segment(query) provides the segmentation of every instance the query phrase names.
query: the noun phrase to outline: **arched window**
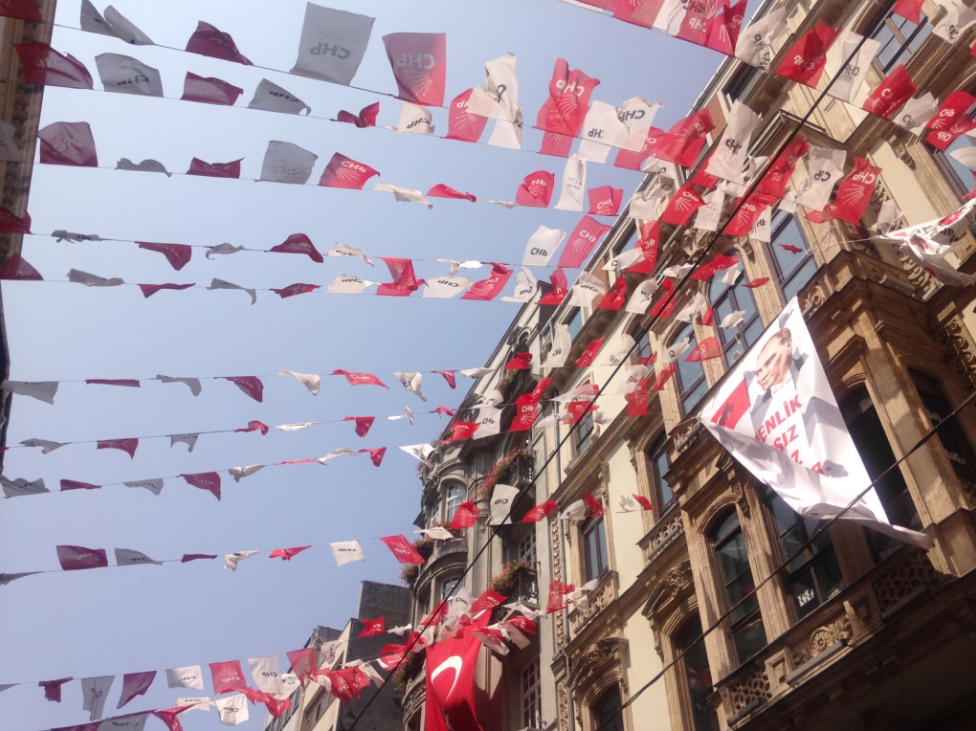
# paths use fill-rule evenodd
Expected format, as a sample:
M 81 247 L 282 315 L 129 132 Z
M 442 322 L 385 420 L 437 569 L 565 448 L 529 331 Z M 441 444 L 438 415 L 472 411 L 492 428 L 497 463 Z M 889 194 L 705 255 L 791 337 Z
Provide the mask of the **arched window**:
M 622 714 L 622 704 L 620 690 L 618 685 L 613 685 L 600 696 L 592 705 L 593 727 L 602 731 L 624 731 L 624 726 Z
M 715 711 L 709 707 L 708 698 L 713 693 L 712 679 L 704 642 L 702 638 L 702 629 L 700 619 L 696 616 L 686 622 L 674 639 L 675 648 L 683 655 L 681 662 L 677 664 L 678 673 L 683 671 L 687 689 L 687 708 L 694 725 L 694 731 L 718 731 L 719 725 Z
M 466 490 L 463 486 L 457 485 L 453 485 L 447 488 L 445 495 L 444 520 L 450 522 L 453 518 L 459 506 L 464 500 L 466 496 Z
M 766 637 L 757 594 L 748 595 L 756 588 L 748 558 L 746 544 L 737 513 L 733 509 L 720 521 L 712 536 L 713 547 L 717 558 L 720 579 L 727 602 L 727 608 L 735 607 L 730 616 L 730 629 L 737 662 L 740 664 L 760 651 L 766 644 Z

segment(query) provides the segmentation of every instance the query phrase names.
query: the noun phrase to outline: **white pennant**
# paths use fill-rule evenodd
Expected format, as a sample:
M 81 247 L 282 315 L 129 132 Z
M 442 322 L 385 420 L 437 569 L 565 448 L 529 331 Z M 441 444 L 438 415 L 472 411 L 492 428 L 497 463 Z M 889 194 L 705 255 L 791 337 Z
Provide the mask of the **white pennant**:
M 426 205 L 429 209 L 434 206 L 424 196 L 421 191 L 401 187 L 386 183 L 378 183 L 374 189 L 378 192 L 392 192 L 397 202 L 405 202 L 416 203 Z
M 352 275 L 341 274 L 327 288 L 327 293 L 346 294 L 361 294 L 365 289 L 374 284 L 374 282 L 362 279 L 358 276 Z
M 5 497 L 9 498 L 14 497 L 40 494 L 50 492 L 45 486 L 43 478 L 30 482 L 23 478 L 11 480 L 4 476 L 0 475 L 0 481 Z
M 42 448 L 42 454 L 47 454 L 63 446 L 64 444 L 42 439 L 33 438 L 19 442 L 21 445 L 34 448 L 38 447 Z
M 555 206 L 556 210 L 575 211 L 584 211 L 584 199 L 586 188 L 586 162 L 574 155 L 566 161 L 562 177 L 561 194 Z M 529 264 L 531 262 L 523 261 L 523 263 Z
M 493 489 L 490 501 L 490 513 L 488 523 L 490 525 L 495 525 L 512 524 L 512 519 L 511 512 L 514 502 L 518 497 L 519 493 L 519 489 L 513 486 L 497 483 Z
M 656 220 L 659 216 L 659 212 L 664 201 L 670 196 L 670 192 L 660 183 L 657 177 L 646 189 L 636 191 L 630 200 L 627 216 L 631 218 L 638 218 L 648 220 Z
M 475 86 L 470 97 L 468 108 L 469 113 L 501 120 L 513 121 L 520 112 L 518 101 L 518 80 L 516 72 L 517 57 L 510 52 L 485 64 L 487 78 L 485 86 Z
M 303 185 L 308 181 L 318 156 L 292 143 L 272 140 L 268 144 L 262 167 L 260 180 L 263 181 Z
M 626 149 L 636 152 L 642 151 L 647 135 L 647 131 L 652 125 L 657 112 L 662 106 L 659 102 L 650 103 L 640 97 L 634 97 L 625 101 L 618 112 L 627 131 L 628 141 L 622 146 Z
M 331 451 L 324 456 L 318 459 L 319 463 L 324 463 L 332 459 L 345 456 L 350 457 L 359 457 L 358 453 L 354 450 L 347 447 L 340 447 Z
M 119 548 L 114 549 L 117 565 L 120 566 L 126 566 L 147 564 L 162 565 L 162 562 L 158 561 L 152 559 L 142 552 L 131 549 Z
M 940 21 L 933 29 L 932 34 L 954 44 L 962 34 L 966 30 L 976 22 L 976 12 L 969 8 L 960 0 L 948 0 L 948 3 L 939 3 L 946 7 L 947 12 Z
M 337 566 L 340 567 L 347 563 L 357 561 L 365 561 L 361 546 L 356 540 L 350 541 L 329 543 Z
M 204 689 L 201 667 L 197 665 L 169 669 L 166 671 L 168 688 L 185 688 Z
M 735 57 L 740 59 L 749 64 L 768 70 L 775 54 L 774 44 L 782 34 L 787 31 L 786 8 L 778 7 L 741 30 L 735 49 Z
M 207 712 L 213 707 L 213 701 L 208 697 L 198 696 L 200 697 L 195 697 L 177 698 L 177 706 L 191 706 L 184 712 L 188 712 L 196 710 Z
M 188 447 L 188 452 L 192 452 L 200 435 L 197 433 L 195 434 L 186 434 L 170 435 L 171 444 L 171 448 L 178 443 L 185 443 Z
M 292 376 L 299 380 L 309 391 L 313 396 L 317 396 L 319 392 L 321 384 L 321 377 L 315 374 L 308 374 L 296 372 L 288 370 L 280 370 L 278 376 Z
M 601 351 L 599 359 L 595 365 L 610 366 L 616 366 L 624 362 L 630 352 L 636 344 L 634 338 L 630 335 L 626 333 L 621 333 L 617 339 L 617 343 L 609 348 L 605 347 Z
M 458 372 L 463 376 L 476 379 L 494 372 L 494 369 L 483 367 L 476 367 L 478 368 L 463 369 Z
M 248 704 L 246 698 L 243 694 L 236 694 L 225 698 L 220 698 L 213 701 L 216 708 L 219 714 L 221 724 L 231 726 L 236 726 L 249 720 L 249 713 Z
M 584 501 L 581 499 L 573 502 L 562 511 L 559 516 L 559 520 L 581 521 L 586 519 L 588 507 Z
M 723 329 L 729 329 L 737 326 L 744 318 L 745 311 L 737 310 L 730 313 L 723 318 L 719 324 L 719 327 Z
M 291 432 L 301 430 L 321 424 L 323 422 L 305 422 L 307 423 L 302 423 L 279 425 L 272 427 L 275 429 L 287 432 Z
M 69 282 L 82 284 L 91 287 L 99 287 L 120 286 L 125 282 L 119 277 L 107 278 L 75 269 L 70 269 L 67 275 Z
M 491 135 L 488 140 L 488 145 L 511 149 L 522 149 L 523 116 L 521 110 L 517 110 L 515 119 L 511 121 L 501 120 L 496 121 Z
M 400 446 L 399 449 L 414 457 L 421 462 L 428 465 L 430 464 L 427 457 L 434 452 L 434 447 L 427 443 L 423 443 L 423 444 Z
M 251 658 L 247 658 L 251 674 L 258 689 L 274 696 L 280 696 L 284 691 L 281 679 L 281 670 L 278 656 L 274 654 Z
M 839 150 L 810 146 L 805 162 L 807 169 L 807 177 L 801 190 L 797 191 L 795 198 L 797 203 L 813 210 L 821 211 L 827 204 L 834 186 L 839 180 L 843 173 L 843 168 L 846 161 L 847 153 L 843 148 Z
M 336 243 L 334 247 L 325 254 L 326 256 L 339 257 L 346 257 L 359 258 L 366 262 L 369 266 L 374 266 L 373 262 L 359 249 L 353 246 L 341 243 Z
M 257 109 L 267 111 L 298 115 L 306 109 L 310 115 L 311 109 L 306 103 L 283 88 L 266 79 L 262 79 L 255 90 L 253 98 L 248 104 L 248 108 Z
M 408 102 L 404 102 L 401 112 L 399 123 L 395 131 L 406 133 L 419 134 L 426 135 L 433 134 L 434 130 L 431 111 L 425 107 Z
M 658 281 L 654 277 L 649 277 L 642 282 L 637 288 L 625 306 L 625 311 L 629 313 L 639 314 L 641 315 L 645 314 L 650 306 L 653 296 L 659 287 Z
M 96 677 L 82 678 L 81 682 L 83 694 L 83 710 L 90 711 L 90 720 L 94 721 L 100 718 L 103 714 L 105 702 L 114 680 L 114 676 L 98 676 Z
M 102 53 L 95 58 L 99 76 L 105 91 L 112 92 L 146 96 L 163 97 L 163 88 L 160 74 L 158 70 L 128 56 L 110 53 Z
M 261 464 L 256 464 L 247 466 L 231 468 L 228 472 L 233 478 L 237 482 L 244 478 L 254 474 L 264 468 L 267 465 Z
M 426 402 L 427 398 L 422 394 L 421 390 L 423 379 L 422 373 L 418 372 L 392 372 L 398 379 L 406 390 L 418 396 L 422 401 Z
M 350 84 L 363 60 L 375 18 L 320 6 L 308 2 L 306 8 L 296 63 L 292 70 L 293 74 L 326 80 L 345 85 Z
M 450 299 L 459 295 L 472 284 L 472 280 L 462 277 L 446 276 L 426 280 L 422 298 L 427 298 Z
M 565 238 L 566 233 L 561 230 L 540 226 L 528 239 L 522 262 L 523 266 L 547 266 L 554 253 Z
M 565 365 L 572 347 L 572 340 L 568 323 L 558 323 L 553 326 L 553 339 L 552 344 L 547 356 L 546 363 L 547 367 L 561 367 Z
M 251 304 L 254 305 L 257 298 L 255 289 L 246 288 L 221 279 L 213 278 L 211 285 L 206 289 L 211 290 L 225 289 L 232 290 L 239 290 L 243 291 L 249 295 L 251 299 Z
M 116 169 L 120 170 L 144 172 L 156 172 L 165 174 L 168 177 L 172 177 L 172 173 L 170 173 L 162 163 L 154 159 L 146 159 L 138 163 L 134 163 L 127 158 L 121 158 L 117 164 Z
M 619 273 L 624 271 L 634 264 L 644 260 L 644 252 L 638 248 L 634 248 L 623 252 L 612 259 L 601 268 L 605 271 L 613 271 Z
M 496 435 L 500 433 L 500 429 L 502 417 L 502 407 L 493 405 L 479 407 L 479 412 L 478 419 L 479 427 L 472 436 L 473 441 Z
M 432 526 L 434 527 L 414 531 L 414 533 L 425 535 L 428 539 L 435 540 L 451 540 L 456 537 L 447 529 L 442 526 Z
M 716 232 L 718 228 L 723 210 L 725 201 L 725 193 L 715 190 L 707 193 L 702 197 L 706 204 L 698 209 L 694 223 L 694 228 L 707 231 Z
M 872 38 L 865 39 L 861 35 L 845 29 L 827 52 L 825 73 L 834 80 L 828 92 L 831 96 L 853 104 L 858 93 L 865 82 L 868 70 L 880 47 L 880 42 Z M 859 43 L 860 48 L 852 60 L 851 57 Z
M 58 389 L 58 382 L 26 382 L 5 380 L 2 384 L 2 390 L 12 393 L 32 397 L 50 404 L 54 404 L 54 398 Z
M 111 6 L 106 7 L 104 19 L 89 0 L 82 0 L 80 19 L 80 27 L 84 31 L 114 36 L 132 45 L 154 45 L 152 40 Z
M 606 286 L 599 278 L 592 274 L 584 271 L 580 275 L 577 281 L 570 289 L 569 295 L 566 302 L 567 306 L 590 307 L 596 297 L 606 294 Z
M 190 390 L 193 396 L 198 396 L 202 389 L 200 380 L 196 378 L 170 377 L 157 374 L 156 379 L 164 383 L 181 383 L 187 386 Z
M 260 550 L 253 550 L 249 551 L 242 551 L 224 555 L 225 563 L 225 568 L 229 568 L 233 571 L 236 571 L 239 562 L 261 552 Z
M 926 123 L 938 112 L 939 104 L 931 92 L 927 92 L 922 95 L 911 99 L 902 107 L 892 119 L 895 124 L 916 134 L 921 134 Z
M 715 152 L 710 157 L 704 172 L 719 178 L 741 183 L 747 171 L 746 160 L 752 135 L 761 120 L 761 116 L 736 99 L 732 104 L 727 123 Z
M 521 272 L 516 273 L 516 277 L 515 290 L 513 296 L 503 296 L 500 301 L 511 302 L 518 302 L 522 303 L 529 302 L 533 299 L 538 290 L 538 281 L 530 269 L 523 266 Z
M 135 715 L 111 718 L 104 720 L 97 726 L 96 731 L 143 731 L 150 713 L 140 713 Z
M 159 495 L 165 482 L 161 479 L 151 479 L 147 480 L 124 482 L 125 486 L 132 488 L 140 487 L 148 490 L 155 495 Z
M 215 246 L 207 247 L 208 251 L 204 254 L 207 259 L 211 259 L 213 255 L 231 255 L 244 250 L 244 246 L 235 246 L 226 242 Z

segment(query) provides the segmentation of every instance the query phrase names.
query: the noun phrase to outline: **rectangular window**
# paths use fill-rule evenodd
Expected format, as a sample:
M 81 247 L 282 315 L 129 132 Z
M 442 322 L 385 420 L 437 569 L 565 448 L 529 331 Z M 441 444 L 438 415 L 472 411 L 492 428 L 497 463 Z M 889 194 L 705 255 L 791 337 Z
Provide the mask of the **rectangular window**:
M 574 427 L 574 442 L 577 455 L 581 454 L 589 445 L 592 441 L 595 424 L 592 413 L 586 413 Z
M 669 345 L 674 345 L 685 338 L 689 338 L 689 347 L 684 354 L 676 357 L 677 370 L 674 376 L 677 380 L 680 401 L 682 406 L 682 413 L 687 414 L 693 409 L 708 390 L 703 368 L 700 362 L 689 362 L 685 359 L 687 354 L 693 351 L 696 346 L 696 340 L 693 327 L 689 324 L 680 330 Z
M 757 596 L 754 592 L 755 586 L 748 557 L 744 535 L 740 527 L 737 513 L 733 511 L 723 521 L 716 532 L 714 539 L 720 577 L 724 588 L 729 608 L 733 608 L 730 616 L 731 634 L 737 660 L 740 665 L 760 651 L 766 644 L 764 625 Z
M 921 25 L 917 25 L 906 18 L 900 16 L 892 15 L 885 19 L 873 36 L 881 44 L 876 56 L 880 62 L 885 75 L 896 66 L 907 64 L 923 41 L 932 32 L 932 27 L 924 16 Z
M 786 301 L 792 299 L 801 288 L 812 279 L 817 270 L 817 264 L 793 215 L 780 211 L 773 216 L 771 242 L 767 246 L 781 290 Z
M 525 563 L 535 568 L 537 557 L 536 540 L 536 536 L 534 528 L 525 535 L 518 544 L 516 560 L 520 563 Z
M 460 505 L 466 496 L 466 491 L 464 487 L 458 486 L 453 486 L 448 488 L 445 498 L 445 521 L 451 521 Z
M 584 553 L 584 575 L 585 583 L 600 578 L 609 570 L 605 529 L 605 525 L 602 517 L 588 519 L 583 525 L 582 532 L 582 541 Z
M 716 323 L 720 323 L 731 314 L 737 312 L 741 313 L 741 320 L 736 326 L 727 328 L 718 328 L 718 337 L 722 344 L 726 365 L 731 366 L 759 336 L 764 330 L 752 290 L 748 288 L 744 277 L 740 277 L 731 288 L 720 282 L 721 277 L 715 277 L 710 288 L 710 295 Z
M 541 714 L 541 681 L 540 664 L 537 658 L 521 671 L 521 728 L 532 728 L 541 729 L 543 725 Z
M 670 467 L 669 460 L 665 447 L 666 438 L 662 437 L 647 451 L 648 469 L 651 485 L 654 505 L 657 510 L 658 518 L 665 513 L 674 502 L 674 491 L 664 477 Z

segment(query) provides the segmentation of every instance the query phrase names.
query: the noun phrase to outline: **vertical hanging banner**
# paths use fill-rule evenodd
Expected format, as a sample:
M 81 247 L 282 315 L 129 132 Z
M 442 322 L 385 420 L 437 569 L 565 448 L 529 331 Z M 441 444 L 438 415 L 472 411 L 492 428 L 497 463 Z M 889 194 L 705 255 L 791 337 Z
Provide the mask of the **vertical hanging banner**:
M 712 397 L 704 403 L 699 416 L 704 426 L 736 459 L 804 518 L 815 520 L 836 517 L 871 481 L 842 417 L 795 297 L 737 364 Z M 876 492 L 872 487 L 843 517 L 923 548 L 932 548 L 933 542 L 927 535 L 890 524 Z
M 333 9 L 307 3 L 297 59 L 292 74 L 321 79 L 345 85 L 351 83 L 363 59 L 371 34 L 374 18 L 345 11 Z
M 446 81 L 446 33 L 394 33 L 382 37 L 399 90 L 398 98 L 421 105 L 443 106 Z

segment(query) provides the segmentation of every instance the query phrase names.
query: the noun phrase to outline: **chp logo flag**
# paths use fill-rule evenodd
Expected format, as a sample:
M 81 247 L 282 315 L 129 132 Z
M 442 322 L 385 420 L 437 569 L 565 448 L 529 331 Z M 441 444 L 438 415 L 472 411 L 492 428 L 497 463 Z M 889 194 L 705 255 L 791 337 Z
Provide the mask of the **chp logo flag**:
M 383 37 L 388 57 L 399 89 L 398 98 L 421 105 L 443 106 L 446 80 L 446 33 L 394 33 Z
M 373 26 L 374 18 L 345 11 L 333 9 L 307 3 L 297 59 L 292 74 L 322 79 L 345 85 L 350 84 L 363 59 Z
M 707 430 L 742 464 L 804 518 L 819 520 L 835 517 L 872 483 L 842 417 L 795 297 L 739 362 L 709 400 L 701 407 L 700 418 Z M 934 545 L 927 535 L 889 523 L 877 494 L 873 488 L 857 500 L 843 517 L 926 549 Z
M 589 77 L 580 70 L 570 70 L 567 60 L 558 58 L 549 84 L 549 96 L 538 113 L 536 125 L 539 129 L 572 137 L 578 136 L 582 128 L 586 116 L 593 91 L 601 82 L 597 79 Z
M 323 172 L 318 186 L 354 189 L 361 190 L 365 184 L 371 177 L 380 175 L 378 171 L 369 166 L 345 156 L 337 152 L 333 156 Z
M 476 713 L 474 673 L 481 645 L 476 637 L 468 635 L 460 639 L 455 638 L 435 643 L 427 648 L 425 731 L 447 731 L 454 729 L 468 731 L 483 731 Z

